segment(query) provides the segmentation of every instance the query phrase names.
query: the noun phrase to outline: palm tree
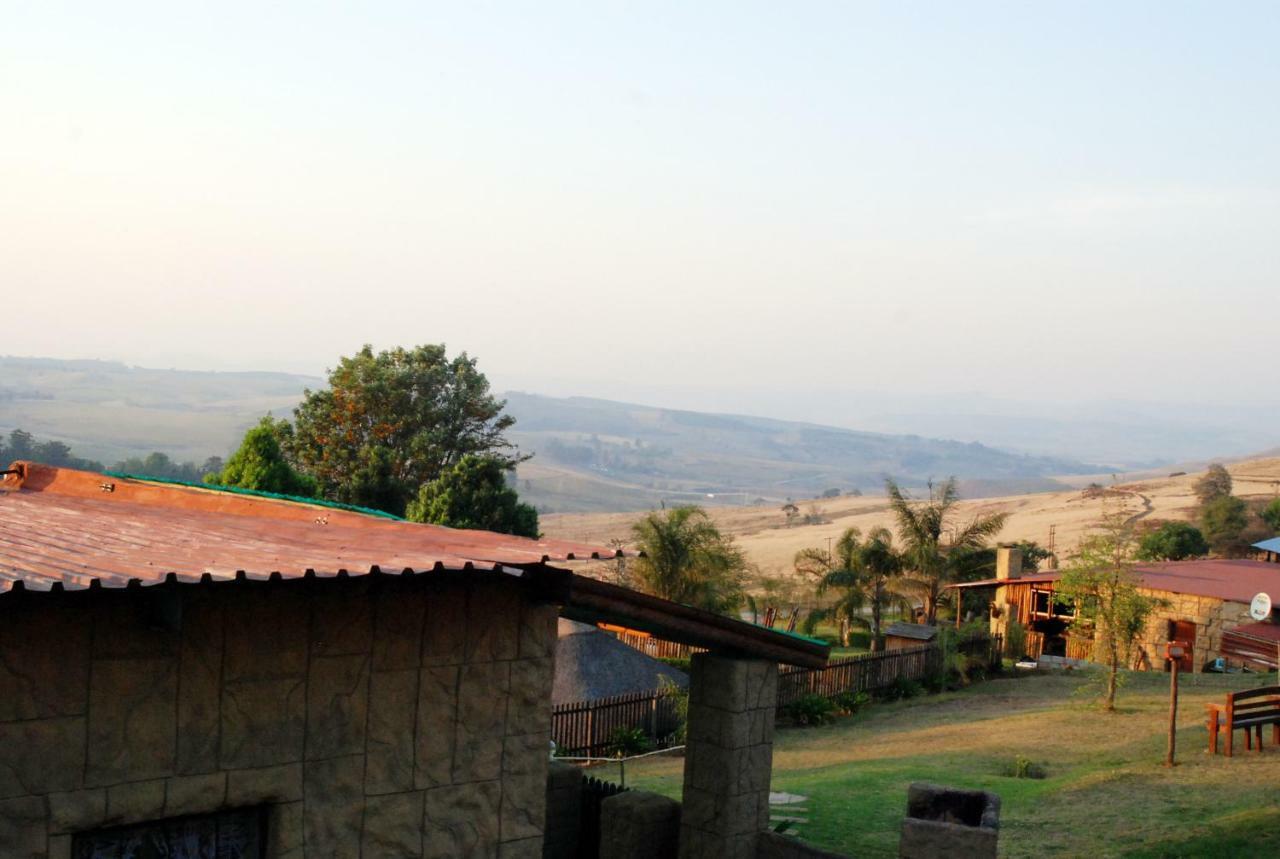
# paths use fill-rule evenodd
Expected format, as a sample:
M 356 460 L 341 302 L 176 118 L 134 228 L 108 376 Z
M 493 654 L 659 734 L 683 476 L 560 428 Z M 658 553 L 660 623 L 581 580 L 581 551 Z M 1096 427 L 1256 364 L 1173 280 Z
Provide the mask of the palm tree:
M 930 483 L 928 501 L 910 499 L 892 479 L 886 480 L 886 488 L 903 546 L 904 571 L 911 590 L 922 600 L 927 623 L 935 624 L 939 598 L 943 587 L 955 579 L 957 566 L 968 550 L 983 548 L 1002 528 L 1006 519 L 1006 513 L 977 516 L 964 526 L 954 526 L 950 520 L 959 499 L 955 478 L 950 478 L 937 487 Z
M 835 618 L 839 623 L 841 646 L 848 647 L 850 626 L 855 625 L 870 628 L 873 651 L 878 648 L 881 638 L 881 621 L 886 607 L 903 603 L 901 598 L 890 587 L 890 581 L 900 570 L 900 561 L 892 546 L 892 536 L 884 529 L 874 529 L 864 543 L 858 528 L 848 528 L 843 532 L 830 553 L 821 549 L 804 549 L 795 556 L 795 570 L 817 580 L 817 593 L 821 595 L 833 590 L 838 594 L 836 602 L 828 608 L 811 613 L 806 625 L 810 630 L 823 618 Z M 862 614 L 869 605 L 871 612 L 870 625 Z
M 639 590 L 673 601 L 720 613 L 730 613 L 742 603 L 746 563 L 744 557 L 731 538 L 721 534 L 705 511 L 695 506 L 682 506 L 659 512 L 651 512 L 632 526 L 634 546 L 643 554 L 631 564 Z

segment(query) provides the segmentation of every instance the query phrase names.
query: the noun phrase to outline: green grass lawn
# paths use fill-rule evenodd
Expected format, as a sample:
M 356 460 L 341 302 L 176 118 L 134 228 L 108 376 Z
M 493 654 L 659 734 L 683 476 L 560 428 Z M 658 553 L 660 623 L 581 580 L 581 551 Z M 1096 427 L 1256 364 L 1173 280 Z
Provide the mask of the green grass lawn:
M 919 780 L 993 791 L 1002 799 L 1000 850 L 1002 856 L 1060 856 L 1211 857 L 1280 855 L 1280 749 L 1268 744 L 1264 754 L 1244 753 L 1241 733 L 1233 759 L 1205 755 L 1204 703 L 1221 699 L 1222 691 L 1260 684 L 1259 677 L 1197 675 L 1183 677 L 1178 736 L 1179 767 L 1163 767 L 1168 715 L 1167 674 L 1131 674 L 1119 698 L 1120 712 L 1106 715 L 1092 706 L 1084 672 L 992 680 L 957 692 L 871 706 L 859 714 L 822 728 L 778 730 L 774 752 L 773 789 L 807 796 L 807 821 L 798 827 L 801 839 L 857 857 L 895 857 L 908 783 Z M 680 797 L 682 760 L 651 758 L 627 766 L 628 785 Z M 1046 779 L 1017 779 L 1004 774 L 1019 755 L 1045 767 Z

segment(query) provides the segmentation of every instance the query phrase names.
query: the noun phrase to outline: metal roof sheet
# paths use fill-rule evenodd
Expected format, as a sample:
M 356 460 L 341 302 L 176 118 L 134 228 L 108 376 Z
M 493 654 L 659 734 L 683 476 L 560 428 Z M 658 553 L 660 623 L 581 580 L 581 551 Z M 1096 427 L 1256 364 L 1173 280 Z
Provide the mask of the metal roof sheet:
M 1276 553 L 1280 553 L 1280 536 L 1253 543 L 1252 547 L 1262 551 L 1268 551 Z
M 1240 559 L 1200 559 L 1196 560 L 1137 564 L 1133 570 L 1141 578 L 1143 587 L 1152 590 L 1206 597 L 1247 604 L 1259 592 L 1266 592 L 1280 600 L 1280 564 Z M 990 579 L 952 585 L 948 587 L 959 588 L 988 587 L 1019 583 L 1042 584 L 1052 583 L 1061 577 L 1061 571 L 1047 571 L 1011 579 Z
M 88 588 L 95 581 L 107 587 L 122 587 L 135 578 L 144 584 L 160 582 L 171 572 L 182 578 L 234 578 L 238 570 L 259 578 L 275 572 L 286 578 L 304 576 L 309 569 L 321 574 L 353 571 L 514 566 L 614 556 L 616 551 L 567 541 L 536 540 L 494 533 L 404 522 L 301 503 L 109 477 L 92 473 L 23 463 L 20 475 L 7 475 L 0 490 L 0 593 L 16 586 L 35 590 Z

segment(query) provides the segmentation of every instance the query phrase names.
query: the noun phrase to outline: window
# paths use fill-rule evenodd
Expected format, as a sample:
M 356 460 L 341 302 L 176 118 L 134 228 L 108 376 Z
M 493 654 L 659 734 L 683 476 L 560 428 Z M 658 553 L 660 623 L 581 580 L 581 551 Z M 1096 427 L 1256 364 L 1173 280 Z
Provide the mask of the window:
M 1046 618 L 1057 618 L 1072 619 L 1077 615 L 1074 604 L 1055 600 L 1052 591 L 1044 590 L 1032 590 L 1032 616 Z
M 257 808 L 226 811 L 212 814 L 171 819 L 80 834 L 74 837 L 72 850 L 72 859 L 260 859 L 264 856 L 263 841 L 265 834 L 264 809 Z

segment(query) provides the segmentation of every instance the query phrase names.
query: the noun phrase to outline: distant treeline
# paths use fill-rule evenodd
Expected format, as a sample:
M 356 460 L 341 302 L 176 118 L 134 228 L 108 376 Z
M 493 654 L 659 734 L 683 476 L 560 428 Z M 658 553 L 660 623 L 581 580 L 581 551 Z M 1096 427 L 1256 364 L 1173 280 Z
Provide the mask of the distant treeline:
M 55 466 L 93 471 L 107 471 L 102 462 L 76 457 L 68 444 L 53 440 L 39 440 L 32 434 L 20 429 L 14 429 L 6 439 L 0 436 L 0 464 L 6 465 L 17 460 L 29 460 Z M 161 452 L 154 452 L 144 457 L 135 457 L 116 462 L 109 470 L 150 477 L 195 482 L 200 482 L 205 474 L 220 472 L 224 466 L 221 457 L 211 457 L 202 464 L 173 461 L 168 455 Z

